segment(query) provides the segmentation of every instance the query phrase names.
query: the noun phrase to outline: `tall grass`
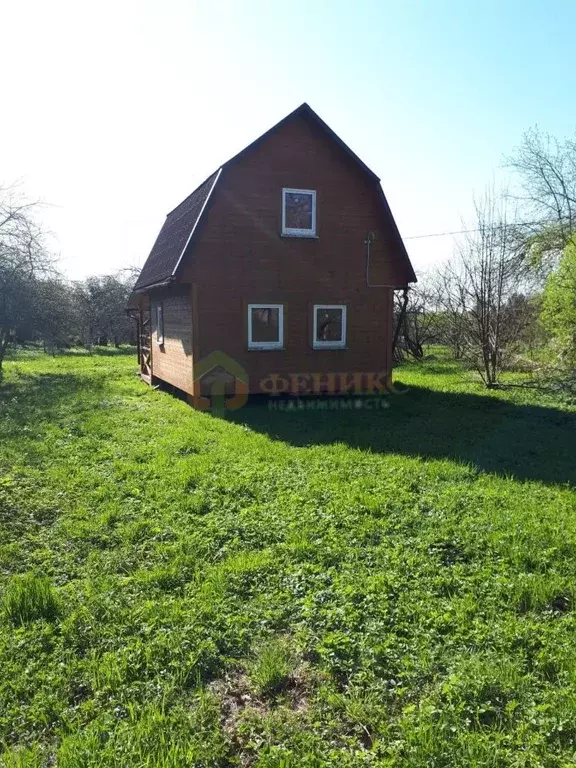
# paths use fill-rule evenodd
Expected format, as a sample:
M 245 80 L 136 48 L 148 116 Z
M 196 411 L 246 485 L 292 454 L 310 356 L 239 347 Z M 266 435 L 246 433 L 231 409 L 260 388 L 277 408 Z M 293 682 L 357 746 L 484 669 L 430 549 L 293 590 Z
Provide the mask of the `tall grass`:
M 287 687 L 295 666 L 296 657 L 294 651 L 291 647 L 287 638 L 272 638 L 261 644 L 256 650 L 254 658 L 248 662 L 247 668 L 250 680 L 257 693 L 263 696 L 272 696 L 280 692 Z
M 60 612 L 60 605 L 54 589 L 48 578 L 31 573 L 14 576 L 8 586 L 4 599 L 4 612 L 9 621 L 16 626 L 21 626 L 42 618 L 50 622 L 56 619 Z

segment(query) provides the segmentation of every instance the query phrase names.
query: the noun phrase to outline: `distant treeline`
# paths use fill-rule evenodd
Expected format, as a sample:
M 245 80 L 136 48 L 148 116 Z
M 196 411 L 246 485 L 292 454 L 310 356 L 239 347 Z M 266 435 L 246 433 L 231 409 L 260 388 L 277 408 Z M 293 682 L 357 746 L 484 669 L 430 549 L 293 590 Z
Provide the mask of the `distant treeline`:
M 126 305 L 137 274 L 135 269 L 127 269 L 112 275 L 93 277 L 80 281 L 68 281 L 59 273 L 57 261 L 45 246 L 45 234 L 37 220 L 41 203 L 27 201 L 15 187 L 0 187 L 0 370 L 9 345 L 30 342 L 42 343 L 47 352 L 79 345 L 91 350 L 94 344 L 112 344 L 135 343 L 135 323 L 126 315 Z

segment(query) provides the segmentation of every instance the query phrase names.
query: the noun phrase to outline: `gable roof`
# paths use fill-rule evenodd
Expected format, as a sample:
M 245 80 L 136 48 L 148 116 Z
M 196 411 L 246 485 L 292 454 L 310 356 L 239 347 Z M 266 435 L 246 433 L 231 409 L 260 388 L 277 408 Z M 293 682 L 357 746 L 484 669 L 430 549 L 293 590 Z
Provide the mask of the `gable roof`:
M 170 280 L 175 273 L 215 186 L 221 170 L 214 173 L 173 210 L 169 213 L 135 285 L 134 290 L 138 290 L 148 286 L 159 285 Z
M 276 124 L 224 164 L 225 167 L 235 162 L 266 139 L 270 135 L 281 127 L 291 119 L 297 116 L 306 117 L 310 119 L 320 127 L 334 142 L 338 144 L 363 171 L 372 179 L 377 182 L 381 180 L 320 117 L 307 103 L 304 103 Z
M 380 184 L 380 179 L 311 108 L 306 102 L 305 102 L 221 166 L 172 211 L 168 215 L 134 287 L 134 291 L 138 292 L 165 285 L 175 280 L 178 268 L 190 244 L 222 171 L 239 160 L 292 118 L 302 116 L 312 120 L 331 138 L 378 187 L 384 211 L 389 221 L 391 235 L 399 250 L 401 259 L 405 258 L 409 268 L 408 282 L 415 282 L 416 278 L 403 242 Z

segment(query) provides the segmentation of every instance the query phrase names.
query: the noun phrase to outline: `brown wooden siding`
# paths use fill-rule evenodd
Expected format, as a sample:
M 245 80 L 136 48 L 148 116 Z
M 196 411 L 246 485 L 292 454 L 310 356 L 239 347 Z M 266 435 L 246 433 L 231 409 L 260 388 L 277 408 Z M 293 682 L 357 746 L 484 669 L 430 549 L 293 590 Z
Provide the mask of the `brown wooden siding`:
M 197 351 L 199 360 L 219 349 L 237 360 L 249 374 L 252 391 L 259 391 L 258 382 L 270 374 L 389 371 L 391 366 L 391 289 L 366 286 L 366 232 L 375 232 L 370 279 L 374 284 L 402 284 L 405 280 L 405 266 L 396 261 L 375 185 L 321 130 L 300 117 L 284 126 L 236 164 L 225 168 L 189 261 L 184 266 L 182 278 L 197 284 Z M 283 187 L 317 190 L 317 239 L 281 237 L 281 203 Z M 284 304 L 284 349 L 271 351 L 247 350 L 247 304 L 268 302 Z M 312 349 L 312 304 L 345 304 L 347 308 L 347 348 L 339 350 Z
M 192 395 L 192 311 L 191 292 L 189 286 L 179 286 L 172 289 L 152 294 L 151 300 L 152 322 L 152 372 L 154 377 L 166 382 Z M 158 345 L 157 324 L 157 305 L 162 303 L 164 320 L 164 345 Z

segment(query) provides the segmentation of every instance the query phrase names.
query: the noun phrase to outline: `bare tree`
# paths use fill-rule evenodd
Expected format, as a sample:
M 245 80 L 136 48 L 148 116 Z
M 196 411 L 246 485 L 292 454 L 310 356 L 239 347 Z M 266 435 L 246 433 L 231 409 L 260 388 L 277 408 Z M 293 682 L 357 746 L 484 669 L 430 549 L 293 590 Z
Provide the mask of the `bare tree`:
M 517 247 L 518 238 L 516 225 L 509 220 L 504 206 L 492 192 L 476 205 L 476 226 L 466 237 L 455 256 L 440 272 L 438 297 L 445 320 L 452 335 L 457 338 L 461 357 L 476 368 L 487 387 L 497 386 L 500 371 L 521 335 L 524 321 L 519 313 L 514 313 L 514 306 L 521 306 L 517 299 L 515 305 L 513 299 L 523 288 L 529 289 L 529 276 Z
M 576 231 L 576 136 L 560 141 L 535 127 L 524 134 L 522 142 L 514 155 L 505 161 L 519 176 L 521 193 L 515 197 L 521 202 L 526 222 L 518 232 L 524 242 L 525 250 L 539 265 L 544 259 L 544 264 L 556 261 L 544 257 L 559 255 Z
M 16 340 L 18 329 L 26 324 L 33 325 L 37 310 L 36 294 L 39 280 L 51 274 L 54 269 L 54 263 L 44 246 L 43 238 L 44 234 L 36 219 L 40 203 L 27 201 L 19 194 L 16 188 L 12 187 L 0 187 L 0 370 L 9 345 Z
M 405 307 L 402 294 L 395 293 L 394 298 L 395 302 L 394 309 L 395 323 L 400 323 L 397 336 L 397 342 L 394 348 L 394 356 L 396 361 L 401 361 L 408 355 L 417 360 L 423 359 L 425 346 L 436 341 L 437 315 L 434 288 L 425 277 L 420 277 L 417 285 L 409 290 L 408 297 L 408 302 Z
M 73 284 L 73 298 L 75 309 L 77 331 L 85 347 L 90 350 L 96 344 L 106 345 L 110 342 L 117 346 L 123 343 L 135 341 L 135 330 L 133 321 L 127 316 L 126 309 L 134 282 L 132 270 L 128 269 L 117 274 L 97 277 L 91 277 Z
M 41 341 L 45 352 L 54 354 L 58 350 L 72 346 L 79 336 L 77 327 L 72 287 L 69 283 L 59 277 L 51 277 L 38 281 L 36 296 L 36 311 L 31 318 L 34 327 L 28 329 L 21 341 Z

